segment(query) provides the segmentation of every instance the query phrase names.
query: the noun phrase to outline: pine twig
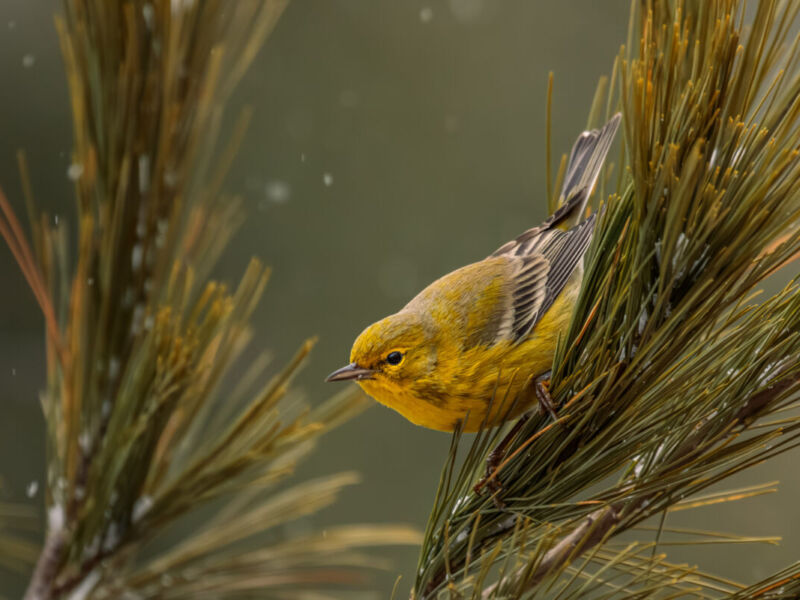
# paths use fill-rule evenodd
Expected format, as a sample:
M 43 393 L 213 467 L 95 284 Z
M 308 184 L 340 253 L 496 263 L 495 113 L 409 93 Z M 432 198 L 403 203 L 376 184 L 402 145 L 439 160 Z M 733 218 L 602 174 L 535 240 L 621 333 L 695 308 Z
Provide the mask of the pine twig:
M 636 498 L 628 503 L 619 502 L 599 508 L 585 517 L 575 529 L 563 537 L 548 550 L 532 571 L 527 571 L 527 567 L 520 568 L 514 576 L 509 576 L 503 583 L 503 587 L 515 587 L 515 582 L 524 577 L 524 584 L 518 591 L 526 591 L 534 588 L 550 575 L 560 573 L 572 560 L 590 551 L 596 546 L 605 541 L 624 516 L 635 515 L 654 500 L 659 491 Z M 797 384 L 798 378 L 790 377 L 776 383 L 770 388 L 752 396 L 745 401 L 736 417 L 736 421 L 743 422 L 755 418 L 764 406 L 772 402 Z M 673 458 L 678 466 L 683 462 L 690 460 L 702 444 L 702 422 L 698 427 L 698 433 L 687 438 L 683 446 L 676 451 Z M 494 598 L 500 590 L 500 583 L 487 587 L 482 594 L 484 599 Z

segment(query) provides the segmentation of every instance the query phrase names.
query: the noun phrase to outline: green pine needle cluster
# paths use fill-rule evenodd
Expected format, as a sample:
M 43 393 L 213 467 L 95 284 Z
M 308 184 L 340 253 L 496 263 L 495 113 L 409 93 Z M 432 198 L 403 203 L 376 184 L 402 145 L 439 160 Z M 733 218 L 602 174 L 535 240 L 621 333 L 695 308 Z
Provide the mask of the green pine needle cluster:
M 295 537 L 287 536 L 282 525 L 331 505 L 342 488 L 358 482 L 355 473 L 335 474 L 290 486 L 284 481 L 325 432 L 359 413 L 368 403 L 362 395 L 346 391 L 311 409 L 289 388 L 314 342 L 305 342 L 288 366 L 273 368 L 263 353 L 248 368 L 234 367 L 253 337 L 249 321 L 266 285 L 269 271 L 255 258 L 235 287 L 209 279 L 210 272 L 243 218 L 239 200 L 221 192 L 226 174 L 248 122 L 246 110 L 230 132 L 223 129 L 224 104 L 282 13 L 286 0 L 211 0 L 192 2 L 169 0 L 66 0 L 56 22 L 68 79 L 74 126 L 74 152 L 69 174 L 75 182 L 77 213 L 74 229 L 63 221 L 56 225 L 35 209 L 24 159 L 21 164 L 32 227 L 30 241 L 1 193 L 0 231 L 18 262 L 45 317 L 47 336 L 47 383 L 41 399 L 47 430 L 46 536 L 25 596 L 29 600 L 64 598 L 237 598 L 270 593 L 288 599 L 315 590 L 363 585 L 364 569 L 386 565 L 360 549 L 377 545 L 418 543 L 418 535 L 407 526 L 353 525 Z
M 671 530 L 665 516 L 672 511 L 766 492 L 765 487 L 710 497 L 702 495 L 712 484 L 800 445 L 800 421 L 795 404 L 800 385 L 800 289 L 794 280 L 772 297 L 756 297 L 758 287 L 800 253 L 800 44 L 797 3 L 763 0 L 753 7 L 751 22 L 739 0 L 651 0 L 633 4 L 630 39 L 616 60 L 610 82 L 601 83 L 589 124 L 596 126 L 618 109 L 623 113 L 621 160 L 599 188 L 615 190 L 604 204 L 586 261 L 584 284 L 569 331 L 562 338 L 554 361 L 550 391 L 558 407 L 558 421 L 536 414 L 521 429 L 492 477 L 501 481 L 503 509 L 471 488 L 483 473 L 483 458 L 500 435 L 490 431 L 480 434 L 459 462 L 457 435 L 423 542 L 414 598 L 796 598 L 800 587 L 800 563 L 751 587 L 668 562 L 663 549 L 673 543 L 767 542 L 736 536 Z M 656 528 L 643 522 L 655 516 Z

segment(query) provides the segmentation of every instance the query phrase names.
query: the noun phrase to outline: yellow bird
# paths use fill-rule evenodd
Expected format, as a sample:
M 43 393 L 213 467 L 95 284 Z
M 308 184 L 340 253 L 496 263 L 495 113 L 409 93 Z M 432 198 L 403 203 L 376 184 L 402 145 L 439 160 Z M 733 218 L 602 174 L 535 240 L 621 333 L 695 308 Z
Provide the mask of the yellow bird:
M 355 380 L 372 398 L 393 409 L 417 425 L 448 432 L 463 422 L 464 431 L 473 432 L 485 425 L 511 419 L 531 409 L 537 399 L 537 381 L 550 370 L 558 337 L 568 326 L 582 280 L 582 258 L 593 236 L 594 217 L 580 221 L 621 120 L 618 113 L 602 129 L 583 132 L 572 148 L 561 193 L 560 208 L 541 225 L 528 230 L 486 258 L 445 275 L 423 290 L 398 312 L 367 327 L 355 341 L 350 356 L 350 364 L 332 373 L 325 381 Z

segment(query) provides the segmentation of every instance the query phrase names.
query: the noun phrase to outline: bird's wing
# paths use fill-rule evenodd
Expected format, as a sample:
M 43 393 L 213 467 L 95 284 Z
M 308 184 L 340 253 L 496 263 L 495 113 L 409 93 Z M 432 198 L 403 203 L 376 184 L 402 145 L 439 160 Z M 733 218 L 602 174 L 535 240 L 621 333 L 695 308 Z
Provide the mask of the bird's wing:
M 510 326 L 506 332 L 506 339 L 520 340 L 527 335 L 536 323 L 539 315 L 543 313 L 543 308 L 547 294 L 547 285 L 550 263 L 543 255 L 538 253 L 523 257 L 514 261 L 518 265 L 512 282 L 512 302 L 507 321 Z
M 620 123 L 621 115 L 617 113 L 602 129 L 586 131 L 579 136 L 571 151 L 562 189 L 559 208 L 542 224 L 526 231 L 494 252 L 490 257 L 506 257 L 512 259 L 512 301 L 498 331 L 498 339 L 512 339 L 516 341 L 524 339 L 554 302 L 583 256 L 591 240 L 594 224 L 594 216 L 568 230 L 571 224 L 582 218 L 587 201 L 591 194 Z
M 550 307 L 566 284 L 570 276 L 582 258 L 591 240 L 595 218 L 593 216 L 569 231 L 539 227 L 529 230 L 496 251 L 491 257 L 505 256 L 513 260 L 512 291 L 512 301 L 506 321 L 511 326 L 502 328 L 506 338 L 518 341 L 524 339 Z

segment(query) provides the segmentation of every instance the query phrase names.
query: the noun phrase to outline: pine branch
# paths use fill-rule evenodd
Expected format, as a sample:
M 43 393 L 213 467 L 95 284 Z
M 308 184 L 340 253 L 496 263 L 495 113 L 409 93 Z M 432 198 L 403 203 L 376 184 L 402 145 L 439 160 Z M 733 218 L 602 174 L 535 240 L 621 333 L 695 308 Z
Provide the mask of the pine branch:
M 358 482 L 354 473 L 344 473 L 290 486 L 281 485 L 325 432 L 361 412 L 368 403 L 362 395 L 345 392 L 310 410 L 290 388 L 314 343 L 307 340 L 290 363 L 267 378 L 263 356 L 256 359 L 241 380 L 230 382 L 232 368 L 253 338 L 249 320 L 266 286 L 269 271 L 254 258 L 235 287 L 209 279 L 209 274 L 243 218 L 239 200 L 221 192 L 227 172 L 247 127 L 249 112 L 245 110 L 230 132 L 222 131 L 227 100 L 280 16 L 287 0 L 255 0 L 184 2 L 169 0 L 66 0 L 56 22 L 69 86 L 74 128 L 73 176 L 77 201 L 77 227 L 73 233 L 63 220 L 56 226 L 33 208 L 31 186 L 21 162 L 32 227 L 31 244 L 0 191 L 0 229 L 44 314 L 47 333 L 47 385 L 42 399 L 48 447 L 45 541 L 25 595 L 27 600 L 73 597 L 101 599 L 133 594 L 141 598 L 192 598 L 201 593 L 220 598 L 237 598 L 273 592 L 296 598 L 308 590 L 362 583 L 362 569 L 385 566 L 357 549 L 376 545 L 417 543 L 417 533 L 405 526 L 357 526 L 341 529 L 327 544 L 314 537 L 280 539 L 275 529 L 329 506 L 344 487 Z M 77 235 L 75 262 L 70 261 L 68 236 Z
M 550 575 L 561 573 L 570 562 L 608 539 L 623 520 L 623 514 L 633 515 L 634 522 L 641 518 L 634 515 L 646 514 L 647 506 L 657 499 L 660 491 L 642 496 L 626 503 L 617 503 L 602 507 L 589 514 L 573 531 L 563 537 L 548 551 L 532 571 L 521 569 L 513 576 L 507 577 L 503 585 L 523 591 L 534 588 Z M 779 382 L 745 401 L 736 417 L 738 422 L 746 422 L 754 418 L 763 407 L 797 385 L 798 380 L 795 376 Z M 688 437 L 673 457 L 679 464 L 689 462 L 702 445 L 703 438 L 702 431 L 698 430 L 696 435 Z M 495 585 L 486 589 L 483 593 L 484 598 L 494 598 L 503 593 L 499 586 Z

